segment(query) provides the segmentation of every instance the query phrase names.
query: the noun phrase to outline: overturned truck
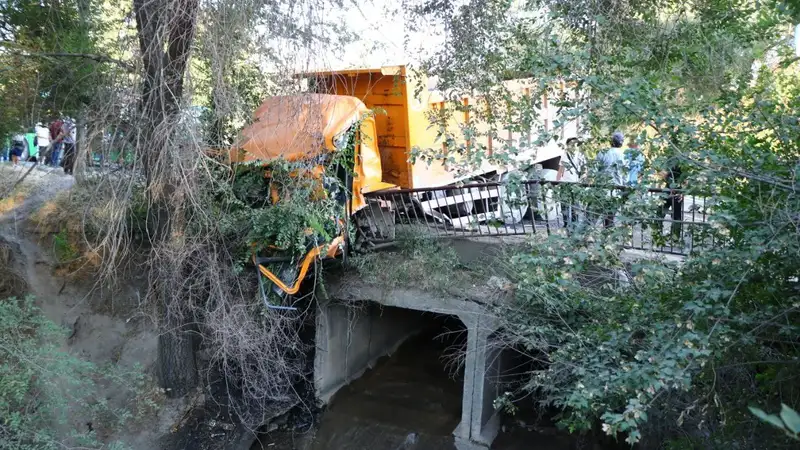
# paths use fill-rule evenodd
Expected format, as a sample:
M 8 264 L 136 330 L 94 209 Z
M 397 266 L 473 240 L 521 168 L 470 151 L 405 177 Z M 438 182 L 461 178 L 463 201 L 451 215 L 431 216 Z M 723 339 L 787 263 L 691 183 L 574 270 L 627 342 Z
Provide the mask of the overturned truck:
M 481 100 L 457 95 L 461 107 L 449 114 L 444 126 L 432 127 L 431 118 L 443 112 L 449 102 L 429 80 L 410 75 L 403 65 L 374 69 L 312 72 L 297 75 L 306 87 L 306 93 L 268 98 L 255 113 L 253 123 L 241 132 L 240 138 L 230 152 L 232 163 L 263 163 L 266 167 L 279 160 L 306 162 L 307 170 L 297 176 L 316 178 L 325 191 L 338 185 L 344 192 L 329 194 L 342 204 L 342 217 L 332 217 L 338 236 L 328 242 L 310 239 L 305 255 L 297 255 L 285 249 L 272 249 L 268 255 L 255 255 L 254 260 L 260 275 L 267 279 L 263 288 L 266 295 L 272 292 L 282 297 L 296 294 L 316 260 L 345 254 L 360 242 L 352 242 L 350 237 L 379 236 L 386 240 L 392 240 L 395 215 L 410 209 L 443 227 L 466 228 L 490 221 L 515 224 L 529 214 L 530 202 L 511 202 L 501 183 L 520 167 L 511 160 L 504 164 L 492 163 L 490 159 L 466 167 L 459 164 L 462 154 L 448 154 L 448 146 L 443 143 L 443 135 L 457 139 L 466 124 L 487 131 L 490 125 L 479 123 L 469 112 L 481 106 Z M 543 145 L 531 144 L 538 141 L 531 131 L 496 130 L 478 133 L 465 145 L 492 154 L 515 148 L 514 161 L 523 160 L 539 169 L 535 176 L 555 181 L 563 154 L 564 143 L 577 137 L 578 123 L 559 125 L 557 132 Z M 537 100 L 539 129 L 550 130 L 554 125 L 556 113 L 545 97 Z M 506 92 L 515 92 L 521 99 L 530 98 L 533 80 L 512 80 L 505 83 Z M 347 152 L 348 168 L 330 170 L 331 155 Z M 442 158 L 412 158 L 414 149 L 442 149 Z M 501 182 L 500 188 L 464 187 L 475 182 Z M 369 194 L 393 189 L 398 194 L 388 197 Z M 285 304 L 267 303 L 269 307 L 292 307 Z M 273 201 L 279 201 L 278 195 L 273 193 Z

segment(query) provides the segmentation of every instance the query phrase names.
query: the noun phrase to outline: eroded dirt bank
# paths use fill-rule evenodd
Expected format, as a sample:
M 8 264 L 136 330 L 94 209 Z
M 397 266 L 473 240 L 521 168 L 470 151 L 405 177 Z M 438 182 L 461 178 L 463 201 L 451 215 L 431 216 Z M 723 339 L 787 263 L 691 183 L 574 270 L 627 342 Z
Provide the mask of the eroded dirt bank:
M 62 348 L 99 366 L 110 364 L 133 370 L 143 370 L 147 376 L 148 384 L 142 393 L 156 404 L 157 410 L 129 425 L 115 435 L 105 436 L 103 440 L 123 442 L 135 450 L 149 450 L 160 448 L 159 442 L 181 418 L 192 399 L 167 400 L 156 386 L 153 376 L 156 356 L 157 334 L 152 320 L 141 312 L 139 306 L 146 284 L 144 278 L 131 275 L 121 287 L 111 290 L 74 274 L 80 263 L 68 264 L 57 257 L 57 234 L 68 232 L 69 223 L 58 223 L 53 227 L 31 219 L 37 213 L 48 214 L 48 209 L 59 196 L 68 196 L 74 181 L 73 177 L 64 175 L 60 169 L 35 167 L 10 195 L 0 201 L 0 242 L 8 254 L 2 270 L 24 279 L 24 289 L 18 292 L 5 292 L 16 295 L 34 295 L 36 304 L 46 317 L 66 330 Z M 9 184 L 20 178 L 27 170 L 14 169 L 3 163 L 0 167 L 1 190 L 5 193 Z M 128 401 L 112 389 L 96 393 L 97 397 L 121 406 Z M 90 419 L 75 417 L 73 426 L 86 426 Z

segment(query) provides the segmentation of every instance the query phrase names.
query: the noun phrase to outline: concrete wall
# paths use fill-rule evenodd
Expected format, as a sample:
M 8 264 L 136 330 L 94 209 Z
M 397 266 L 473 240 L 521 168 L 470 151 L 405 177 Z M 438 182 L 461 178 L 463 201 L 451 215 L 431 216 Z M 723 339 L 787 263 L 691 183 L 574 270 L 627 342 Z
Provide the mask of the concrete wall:
M 429 322 L 419 311 L 383 306 L 373 302 L 361 302 L 357 305 L 347 305 L 331 301 L 318 304 L 316 321 L 315 388 L 317 397 L 325 403 L 342 387 L 359 377 L 381 357 L 393 353 L 405 340 L 421 331 Z
M 491 335 L 487 341 L 486 358 L 484 362 L 484 371 L 482 409 L 480 429 L 481 433 L 485 432 L 490 421 L 494 419 L 499 420 L 499 416 L 494 407 L 494 400 L 498 398 L 502 393 L 500 387 L 500 382 L 502 374 L 505 369 L 504 359 L 504 355 L 499 346 L 493 343 L 493 339 Z M 494 435 L 490 437 L 489 443 L 494 439 Z

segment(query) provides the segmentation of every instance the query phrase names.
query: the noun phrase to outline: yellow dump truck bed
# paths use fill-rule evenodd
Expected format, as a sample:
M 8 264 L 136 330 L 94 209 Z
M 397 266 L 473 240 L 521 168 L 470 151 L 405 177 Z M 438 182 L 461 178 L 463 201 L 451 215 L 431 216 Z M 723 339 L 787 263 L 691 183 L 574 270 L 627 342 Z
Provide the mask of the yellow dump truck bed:
M 298 78 L 307 78 L 310 92 L 350 96 L 360 99 L 367 107 L 378 111 L 375 117 L 384 181 L 406 188 L 418 188 L 444 186 L 466 177 L 450 169 L 441 161 L 430 163 L 419 160 L 413 164 L 408 161 L 413 148 L 429 149 L 442 148 L 443 144 L 437 138 L 437 130 L 432 127 L 428 115 L 445 106 L 445 100 L 440 93 L 428 86 L 428 79 L 420 78 L 407 73 L 405 66 L 391 66 L 374 69 L 353 69 L 334 71 L 321 71 L 299 74 Z M 521 144 L 532 139 L 531 134 L 498 130 L 498 141 L 493 142 L 492 137 L 484 136 L 471 144 L 482 145 L 490 152 L 502 151 L 503 144 L 499 140 Z M 508 80 L 505 85 L 508 89 L 521 95 L 529 95 L 533 86 L 533 80 Z M 550 160 L 560 157 L 561 151 L 556 143 L 538 149 L 534 162 Z M 470 120 L 468 112 L 458 112 L 451 119 L 447 129 L 456 136 L 460 136 L 460 126 Z M 554 113 L 544 100 L 545 110 L 539 112 L 546 127 L 553 125 Z M 474 170 L 473 174 L 486 173 L 503 168 L 486 164 Z M 467 105 L 480 106 L 479 100 L 463 97 L 462 101 Z M 478 131 L 488 132 L 488 124 L 477 124 Z M 413 98 L 416 91 L 421 92 L 420 98 Z

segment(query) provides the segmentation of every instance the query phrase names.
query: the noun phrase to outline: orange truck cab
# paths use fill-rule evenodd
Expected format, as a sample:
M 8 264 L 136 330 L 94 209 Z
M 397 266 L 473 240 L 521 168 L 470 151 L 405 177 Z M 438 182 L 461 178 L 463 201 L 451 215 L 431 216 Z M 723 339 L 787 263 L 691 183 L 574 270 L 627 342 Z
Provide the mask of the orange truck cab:
M 269 97 L 255 112 L 252 123 L 241 131 L 239 139 L 229 152 L 229 158 L 232 163 L 262 162 L 266 165 L 280 159 L 293 162 L 304 161 L 314 161 L 318 156 L 343 150 L 346 138 L 354 131 L 357 135 L 353 167 L 352 190 L 347 197 L 346 214 L 351 215 L 368 206 L 363 194 L 396 186 L 383 182 L 381 162 L 378 150 L 374 118 L 370 110 L 356 97 L 321 94 L 303 94 L 298 95 Z M 319 258 L 334 257 L 342 252 L 346 243 L 346 229 L 331 242 L 311 248 L 302 258 L 297 266 L 280 273 L 287 265 L 282 263 L 296 264 L 293 258 L 283 256 L 261 257 L 254 255 L 254 260 L 261 275 L 265 277 L 283 294 L 296 294 L 314 261 Z M 359 130 L 351 130 L 358 125 Z

